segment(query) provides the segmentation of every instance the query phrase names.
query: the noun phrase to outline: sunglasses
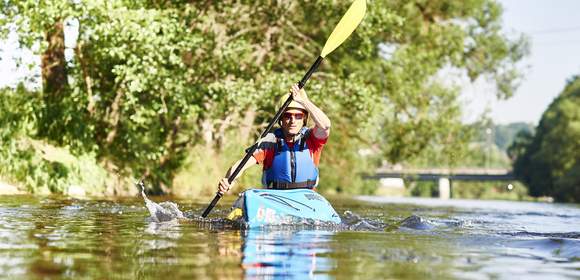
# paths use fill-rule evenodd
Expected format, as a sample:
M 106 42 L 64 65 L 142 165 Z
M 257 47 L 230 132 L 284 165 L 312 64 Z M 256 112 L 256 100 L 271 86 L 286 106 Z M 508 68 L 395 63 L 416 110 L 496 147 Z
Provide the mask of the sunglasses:
M 293 113 L 285 112 L 287 113 L 283 113 L 282 117 L 285 119 L 289 119 L 293 117 L 294 119 L 298 120 L 302 120 L 304 117 L 305 116 L 304 113 Z

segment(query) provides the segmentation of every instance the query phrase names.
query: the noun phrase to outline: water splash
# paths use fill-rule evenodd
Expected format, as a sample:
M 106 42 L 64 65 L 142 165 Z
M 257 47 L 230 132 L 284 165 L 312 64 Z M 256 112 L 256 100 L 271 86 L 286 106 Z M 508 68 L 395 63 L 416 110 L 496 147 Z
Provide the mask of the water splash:
M 347 230 L 360 231 L 383 231 L 387 226 L 386 224 L 379 222 L 370 220 L 363 218 L 359 215 L 347 210 L 342 218 L 342 224 Z
M 150 214 L 150 220 L 154 222 L 166 222 L 171 221 L 177 219 L 186 219 L 182 211 L 180 211 L 177 204 L 169 201 L 158 203 L 152 201 L 146 196 L 144 183 L 141 180 L 138 184 L 141 188 L 141 194 L 144 200 L 146 207 Z
M 431 230 L 435 228 L 435 226 L 433 222 L 422 217 L 415 215 L 410 215 L 412 216 L 408 217 L 401 222 L 399 226 L 402 227 L 411 229 L 422 230 Z
M 437 228 L 437 225 L 431 220 L 416 215 L 412 215 L 399 222 L 392 223 L 390 224 L 361 217 L 361 216 L 352 212 L 347 210 L 342 217 L 342 224 L 344 230 L 361 231 L 391 231 L 403 229 L 424 230 L 433 230 Z

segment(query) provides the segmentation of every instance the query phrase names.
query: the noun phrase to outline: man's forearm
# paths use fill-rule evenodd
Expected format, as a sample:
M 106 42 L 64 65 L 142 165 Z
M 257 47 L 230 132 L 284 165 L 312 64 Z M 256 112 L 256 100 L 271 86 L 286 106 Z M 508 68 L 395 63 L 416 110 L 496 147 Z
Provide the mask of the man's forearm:
M 231 179 L 232 183 L 234 181 L 242 175 L 244 171 L 257 163 L 254 157 L 251 157 L 242 168 L 240 171 L 232 181 Z M 241 163 L 242 159 L 239 159 L 226 173 L 226 178 L 229 178 L 233 172 Z
M 316 126 L 325 131 L 329 130 L 331 125 L 331 121 L 325 113 L 309 100 L 306 100 L 303 105 L 307 110 L 310 114 Z

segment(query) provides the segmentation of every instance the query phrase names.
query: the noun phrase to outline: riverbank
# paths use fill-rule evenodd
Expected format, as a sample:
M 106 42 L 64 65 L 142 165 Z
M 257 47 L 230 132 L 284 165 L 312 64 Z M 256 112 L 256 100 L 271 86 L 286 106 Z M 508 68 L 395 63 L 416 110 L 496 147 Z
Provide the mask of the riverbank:
M 0 195 L 9 195 L 26 194 L 27 192 L 21 190 L 17 187 L 4 182 L 0 181 Z

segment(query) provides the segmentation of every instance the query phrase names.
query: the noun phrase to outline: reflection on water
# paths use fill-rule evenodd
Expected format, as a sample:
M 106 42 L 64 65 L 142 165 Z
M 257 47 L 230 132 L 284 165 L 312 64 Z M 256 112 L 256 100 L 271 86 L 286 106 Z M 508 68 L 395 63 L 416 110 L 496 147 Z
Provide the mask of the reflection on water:
M 320 278 L 328 278 L 328 274 L 335 266 L 335 262 L 324 254 L 330 252 L 329 243 L 332 240 L 333 232 L 314 230 L 288 231 L 264 230 L 249 230 L 244 232 L 244 239 L 242 265 L 248 278 L 277 277 L 293 277 L 299 279 L 306 279 L 313 278 L 315 274 Z
M 213 220 L 201 220 L 193 213 L 201 213 L 208 201 L 177 201 L 175 207 L 163 204 L 172 209 L 188 210 L 184 216 L 191 219 L 152 219 L 141 198 L 122 200 L 74 200 L 56 197 L 0 196 L 0 278 L 24 279 L 39 278 L 140 279 L 144 278 L 229 279 L 255 278 L 338 279 L 433 279 L 490 279 L 580 279 L 580 208 L 576 205 L 487 201 L 371 198 L 352 199 L 336 198 L 330 200 L 347 224 L 337 228 L 288 228 L 253 230 L 242 230 L 218 218 L 226 215 L 229 201 L 225 199 L 213 213 Z

